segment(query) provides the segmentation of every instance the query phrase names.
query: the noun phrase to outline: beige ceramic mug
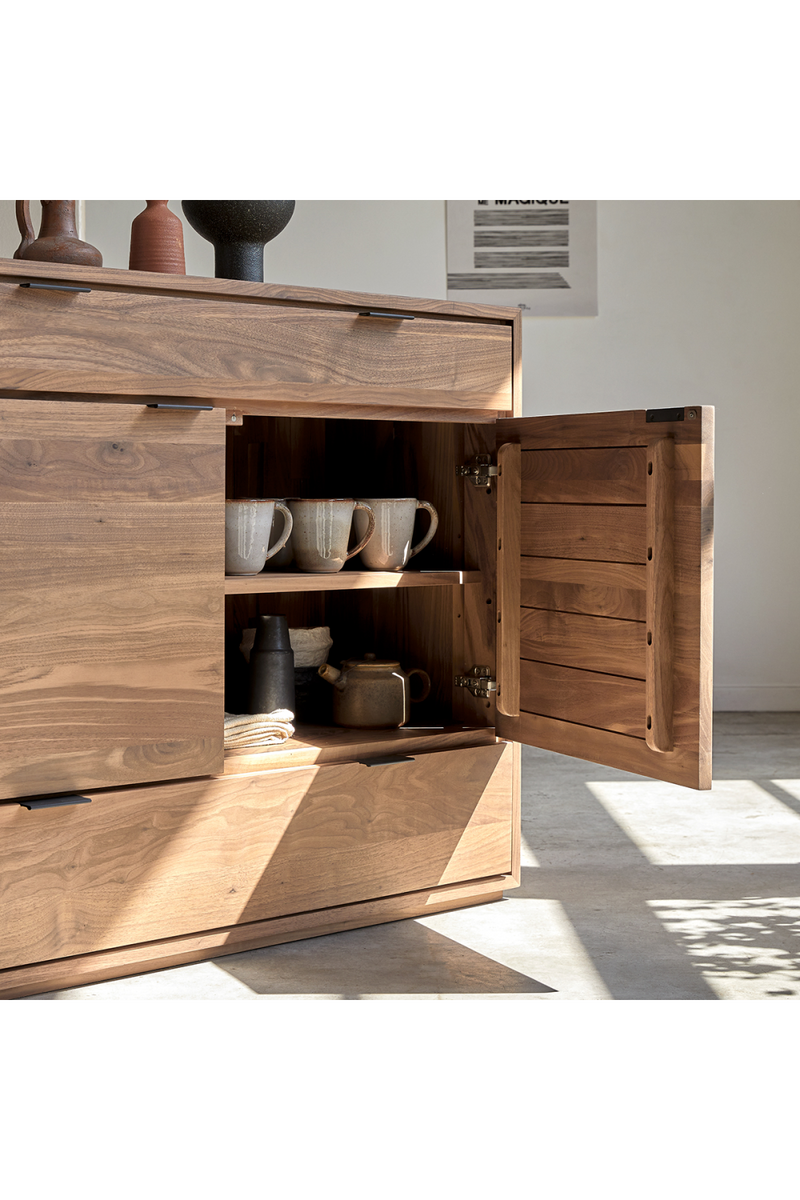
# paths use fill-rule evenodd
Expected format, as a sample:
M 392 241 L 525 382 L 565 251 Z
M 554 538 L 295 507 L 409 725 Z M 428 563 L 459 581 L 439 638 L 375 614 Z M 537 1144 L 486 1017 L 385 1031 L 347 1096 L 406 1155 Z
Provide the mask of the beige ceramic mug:
M 438 515 L 435 509 L 429 502 L 410 498 L 389 499 L 365 498 L 360 501 L 373 510 L 375 518 L 375 533 L 361 554 L 361 560 L 368 569 L 393 571 L 402 570 L 410 559 L 428 545 L 438 528 Z M 416 514 L 419 509 L 427 511 L 430 518 L 430 524 L 426 534 L 415 546 L 411 545 Z M 358 511 L 355 515 L 355 526 L 357 535 L 362 536 L 365 519 Z
M 282 501 L 269 499 L 245 499 L 226 500 L 225 551 L 225 575 L 256 575 L 262 571 L 267 560 L 277 553 L 286 543 L 292 533 L 293 519 L 290 511 Z M 276 511 L 280 511 L 284 518 L 284 530 L 277 542 L 270 548 L 269 543 L 273 517 Z
M 345 562 L 361 551 L 372 537 L 375 527 L 374 515 L 367 505 L 354 499 L 289 499 L 288 504 L 293 518 L 292 543 L 296 568 L 302 571 L 320 573 L 340 572 Z M 352 551 L 348 547 L 354 512 L 365 513 L 366 528 Z

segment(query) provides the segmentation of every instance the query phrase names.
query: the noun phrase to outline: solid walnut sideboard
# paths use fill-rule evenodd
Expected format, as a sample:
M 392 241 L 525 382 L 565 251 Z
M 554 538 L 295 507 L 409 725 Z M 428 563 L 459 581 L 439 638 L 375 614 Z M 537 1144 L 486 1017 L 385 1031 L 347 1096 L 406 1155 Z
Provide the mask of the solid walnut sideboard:
M 0 260 L 0 503 L 2 514 L 0 685 L 0 997 L 11 998 L 496 899 L 519 879 L 519 744 L 526 743 L 695 788 L 710 787 L 713 409 L 702 407 L 521 418 L 519 310 L 189 277 Z M 286 614 L 291 626 L 330 625 L 335 662 L 370 651 L 428 671 L 432 691 L 401 730 L 372 732 L 300 725 L 289 743 L 260 752 L 224 750 L 225 695 L 234 708 L 236 649 L 243 629 L 267 612 Z M 364 571 L 355 559 L 337 576 L 268 571 L 250 579 L 224 576 L 224 497 L 359 496 L 413 496 L 433 502 L 441 518 L 436 538 L 402 573 Z

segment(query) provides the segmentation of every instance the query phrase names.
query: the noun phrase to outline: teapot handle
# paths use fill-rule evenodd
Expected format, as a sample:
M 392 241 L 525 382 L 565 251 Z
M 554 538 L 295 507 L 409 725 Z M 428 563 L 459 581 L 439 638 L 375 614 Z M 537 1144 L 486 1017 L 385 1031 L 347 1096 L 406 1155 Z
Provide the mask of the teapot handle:
M 421 677 L 423 684 L 422 694 L 415 697 L 410 697 L 412 703 L 418 703 L 423 701 L 428 697 L 431 687 L 431 681 L 429 675 L 423 670 L 418 668 L 414 668 L 405 673 L 409 679 L 415 675 Z

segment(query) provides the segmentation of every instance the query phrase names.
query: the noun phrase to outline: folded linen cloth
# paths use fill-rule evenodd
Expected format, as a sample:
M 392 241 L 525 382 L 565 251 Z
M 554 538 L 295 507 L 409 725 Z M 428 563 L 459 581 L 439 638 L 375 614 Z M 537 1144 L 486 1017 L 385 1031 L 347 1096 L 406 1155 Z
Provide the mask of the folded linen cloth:
M 281 744 L 288 740 L 295 732 L 293 724 L 294 714 L 288 710 L 279 709 L 267 714 L 224 714 L 224 747 L 229 748 L 252 748 Z

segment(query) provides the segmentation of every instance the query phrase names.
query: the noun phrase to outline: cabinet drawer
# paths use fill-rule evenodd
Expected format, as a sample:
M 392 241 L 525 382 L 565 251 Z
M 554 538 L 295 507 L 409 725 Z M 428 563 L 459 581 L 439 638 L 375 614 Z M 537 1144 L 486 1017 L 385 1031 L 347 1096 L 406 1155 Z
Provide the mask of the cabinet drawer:
M 60 403 L 16 398 L 0 400 L 0 724 L 0 798 L 78 789 L 123 786 L 219 771 L 223 764 L 224 546 L 225 427 L 223 412 L 173 413 L 139 406 L 71 401 Z
M 68 956 L 391 895 L 454 882 L 507 873 L 511 870 L 512 746 L 504 743 L 421 755 L 409 761 L 339 764 L 179 782 L 92 794 L 92 803 L 33 811 L 11 804 L 0 805 L 0 968 Z
M 20 391 L 199 398 L 230 407 L 249 403 L 280 413 L 286 404 L 310 410 L 318 404 L 346 404 L 349 409 L 436 407 L 490 413 L 511 410 L 511 329 L 507 324 L 416 316 L 413 320 L 366 316 L 350 311 L 191 295 L 157 295 L 106 288 L 87 292 L 30 289 L 0 281 L 0 387 Z

